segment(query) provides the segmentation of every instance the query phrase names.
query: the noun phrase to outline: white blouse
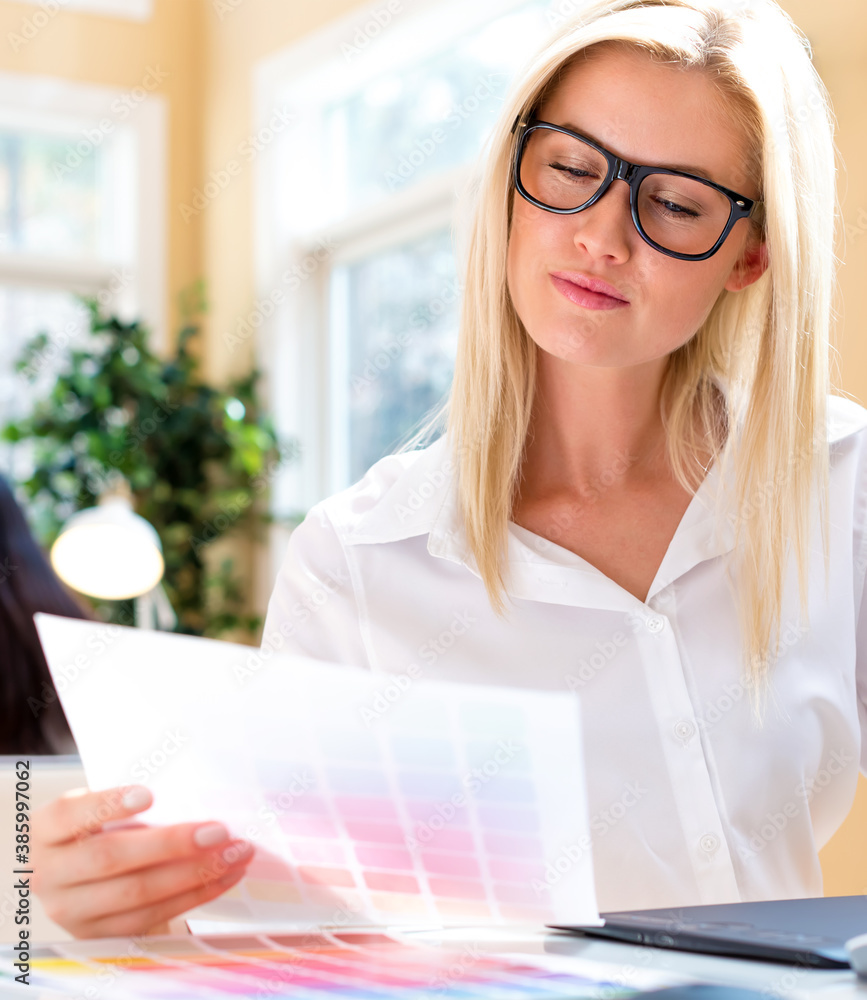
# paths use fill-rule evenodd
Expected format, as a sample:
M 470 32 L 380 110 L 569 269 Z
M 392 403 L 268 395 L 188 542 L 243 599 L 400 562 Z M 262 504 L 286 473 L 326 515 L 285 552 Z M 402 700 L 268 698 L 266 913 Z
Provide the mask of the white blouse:
M 830 479 L 830 576 L 827 594 L 819 528 L 814 531 L 808 630 L 800 622 L 796 566 L 789 566 L 782 617 L 782 645 L 762 728 L 755 721 L 740 670 L 740 640 L 736 606 L 725 578 L 734 540 L 714 533 L 715 465 L 691 500 L 643 603 L 577 555 L 514 524 L 509 525 L 510 601 L 507 620 L 495 616 L 467 548 L 456 499 L 453 463 L 442 438 L 426 450 L 384 458 L 351 488 L 315 506 L 291 538 L 269 607 L 262 650 L 276 649 L 413 677 L 577 691 L 581 702 L 597 895 L 600 911 L 822 895 L 819 850 L 843 822 L 853 801 L 859 768 L 867 764 L 861 734 L 867 715 L 867 613 L 862 600 L 867 562 L 867 410 L 846 399 L 829 399 Z M 772 503 L 757 499 L 756 516 L 773 516 Z

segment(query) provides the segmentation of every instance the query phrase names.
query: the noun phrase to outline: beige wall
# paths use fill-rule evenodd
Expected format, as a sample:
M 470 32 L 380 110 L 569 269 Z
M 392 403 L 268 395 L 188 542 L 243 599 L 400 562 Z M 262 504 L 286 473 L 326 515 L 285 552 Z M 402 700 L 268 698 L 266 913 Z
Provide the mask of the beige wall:
M 161 90 L 170 105 L 167 283 L 172 330 L 177 329 L 176 293 L 201 275 L 207 279 L 210 302 L 204 353 L 205 372 L 216 380 L 243 371 L 251 358 L 241 350 L 230 354 L 222 340 L 254 303 L 253 226 L 253 168 L 249 164 L 204 211 L 185 223 L 180 210 L 214 170 L 221 170 L 253 128 L 252 70 L 258 61 L 334 19 L 367 5 L 349 0 L 155 0 L 155 17 L 144 24 L 62 12 L 16 55 L 5 41 L 35 9 L 30 5 L 0 0 L 0 69 L 54 75 L 124 88 L 137 85 L 149 65 L 158 64 L 170 74 Z M 783 5 L 811 39 L 818 67 L 831 92 L 839 120 L 839 149 L 849 171 L 841 177 L 841 197 L 848 238 L 840 253 L 845 262 L 841 275 L 841 320 L 837 343 L 840 353 L 840 386 L 867 403 L 867 280 L 867 131 L 864 127 L 863 95 L 867 92 L 867 4 L 862 0 L 784 0 Z M 862 786 L 852 818 L 822 853 L 828 893 L 867 892 L 867 786 Z
M 839 377 L 838 386 L 853 394 L 862 404 L 867 404 L 867 338 L 863 335 L 867 324 L 867 188 L 867 135 L 863 95 L 867 92 L 867 4 L 862 0 L 827 0 L 823 4 L 811 0 L 783 0 L 782 5 L 806 34 L 813 47 L 815 63 L 830 92 L 838 120 L 838 147 L 844 168 L 840 176 L 840 195 L 847 238 L 839 245 L 838 254 L 844 263 L 840 276 L 839 330 L 837 338 Z
M 258 61 L 286 47 L 333 20 L 367 5 L 356 0 L 290 0 L 244 0 L 228 13 L 231 2 L 219 4 L 206 2 L 205 30 L 209 57 L 206 80 L 205 131 L 203 174 L 221 170 L 237 153 L 238 146 L 253 130 L 252 71 Z M 255 301 L 253 250 L 253 163 L 248 163 L 235 181 L 206 210 L 204 221 L 204 258 L 211 298 L 208 361 L 214 375 L 246 368 L 252 356 L 240 349 L 230 353 L 223 345 L 223 338 L 235 329 L 237 321 L 248 314 Z

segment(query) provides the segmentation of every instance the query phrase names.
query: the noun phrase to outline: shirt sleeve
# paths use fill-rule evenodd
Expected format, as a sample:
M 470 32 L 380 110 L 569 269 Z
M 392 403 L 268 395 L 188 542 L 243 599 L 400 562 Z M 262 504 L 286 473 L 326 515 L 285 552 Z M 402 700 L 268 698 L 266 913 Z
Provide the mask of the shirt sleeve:
M 348 560 L 339 536 L 322 504 L 311 509 L 306 519 L 293 532 L 270 600 L 261 644 L 263 650 L 293 653 L 346 665 L 370 666 L 360 628 L 359 613 Z

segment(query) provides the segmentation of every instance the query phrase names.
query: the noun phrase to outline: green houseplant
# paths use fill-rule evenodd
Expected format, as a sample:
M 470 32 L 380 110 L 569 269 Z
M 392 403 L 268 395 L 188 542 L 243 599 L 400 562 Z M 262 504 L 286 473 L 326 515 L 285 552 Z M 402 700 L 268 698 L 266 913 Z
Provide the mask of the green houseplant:
M 199 329 L 191 320 L 180 330 L 173 355 L 164 361 L 148 348 L 146 329 L 138 322 L 126 324 L 114 316 L 102 317 L 95 301 L 87 301 L 91 329 L 85 345 L 71 350 L 50 392 L 35 403 L 31 416 L 2 428 L 5 441 L 32 445 L 34 472 L 19 485 L 28 499 L 37 534 L 46 547 L 52 543 L 66 519 L 77 510 L 94 505 L 108 480 L 120 473 L 131 485 L 135 509 L 153 525 L 161 539 L 166 568 L 163 584 L 178 618 L 177 631 L 214 637 L 229 632 L 253 635 L 260 620 L 246 611 L 243 589 L 232 559 L 212 559 L 208 547 L 227 534 L 248 538 L 266 521 L 265 492 L 276 471 L 294 456 L 294 445 L 280 444 L 257 396 L 258 373 L 254 372 L 221 391 L 202 380 L 192 349 Z M 43 368 L 51 345 L 47 334 L 40 334 L 29 343 L 17 366 L 20 373 L 34 379 Z M 97 612 L 112 620 L 130 620 L 129 607 L 102 605 Z

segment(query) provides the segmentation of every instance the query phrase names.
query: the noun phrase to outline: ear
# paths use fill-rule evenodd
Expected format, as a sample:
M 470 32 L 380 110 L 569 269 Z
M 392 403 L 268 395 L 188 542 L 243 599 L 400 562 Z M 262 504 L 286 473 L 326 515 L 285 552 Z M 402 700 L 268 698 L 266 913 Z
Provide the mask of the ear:
M 766 242 L 756 243 L 750 241 L 740 258 L 734 266 L 724 287 L 730 291 L 739 291 L 749 286 L 759 279 L 768 268 L 768 254 Z

